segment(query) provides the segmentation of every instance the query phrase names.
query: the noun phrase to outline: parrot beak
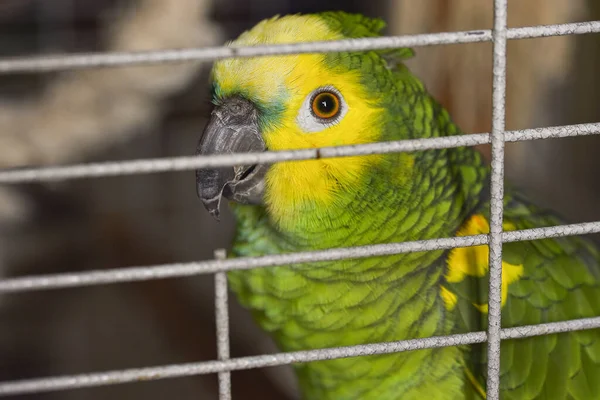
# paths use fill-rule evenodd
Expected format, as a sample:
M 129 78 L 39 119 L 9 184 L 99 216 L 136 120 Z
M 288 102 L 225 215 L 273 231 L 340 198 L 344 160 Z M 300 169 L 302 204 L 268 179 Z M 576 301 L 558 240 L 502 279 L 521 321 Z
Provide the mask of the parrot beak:
M 225 100 L 212 111 L 211 118 L 204 131 L 196 150 L 196 155 L 223 154 L 246 152 L 262 152 L 266 150 L 266 146 L 259 129 L 258 120 L 258 112 L 255 106 L 249 101 L 240 97 L 232 97 Z M 218 220 L 220 204 L 222 197 L 244 204 L 261 204 L 264 190 L 264 178 L 268 165 L 252 165 L 209 169 L 200 169 L 196 170 L 197 193 L 208 212 Z

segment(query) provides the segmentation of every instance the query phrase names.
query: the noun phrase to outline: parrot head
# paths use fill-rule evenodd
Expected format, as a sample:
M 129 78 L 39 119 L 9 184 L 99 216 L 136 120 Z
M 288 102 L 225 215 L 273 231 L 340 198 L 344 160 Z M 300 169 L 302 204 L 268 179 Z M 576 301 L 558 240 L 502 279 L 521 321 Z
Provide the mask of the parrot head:
M 387 110 L 383 100 L 390 97 L 393 69 L 387 56 L 391 54 L 397 59 L 412 55 L 411 49 L 397 49 L 386 52 L 308 54 L 225 59 L 215 62 L 211 75 L 214 110 L 197 147 L 197 155 L 305 149 L 376 142 L 383 139 Z M 249 165 L 230 168 L 202 169 L 196 171 L 197 192 L 205 207 L 213 216 L 218 217 L 222 197 L 239 203 L 264 205 L 273 219 L 281 224 L 290 223 L 290 218 L 309 209 L 339 206 L 339 199 L 346 198 L 355 190 L 361 178 L 383 159 L 381 155 L 283 162 L 272 165 Z M 340 13 L 325 13 L 316 15 L 292 15 L 264 20 L 229 45 L 237 46 L 333 40 L 377 36 L 385 24 L 380 20 Z

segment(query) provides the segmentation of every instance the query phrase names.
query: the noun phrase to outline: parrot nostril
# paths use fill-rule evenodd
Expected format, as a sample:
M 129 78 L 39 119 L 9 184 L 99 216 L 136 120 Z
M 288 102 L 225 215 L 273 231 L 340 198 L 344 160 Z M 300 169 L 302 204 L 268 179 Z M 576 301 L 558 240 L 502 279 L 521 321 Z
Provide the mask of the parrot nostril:
M 253 165 L 248 168 L 240 175 L 239 179 L 240 181 L 244 180 L 249 176 L 256 170 L 257 165 Z

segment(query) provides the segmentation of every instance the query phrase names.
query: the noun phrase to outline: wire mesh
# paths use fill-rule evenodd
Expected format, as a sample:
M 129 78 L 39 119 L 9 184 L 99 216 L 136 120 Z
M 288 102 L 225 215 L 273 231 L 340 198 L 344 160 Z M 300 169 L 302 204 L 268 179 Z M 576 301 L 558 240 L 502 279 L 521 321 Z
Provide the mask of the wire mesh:
M 223 58 L 265 56 L 305 53 L 365 50 L 493 41 L 493 121 L 491 133 L 305 150 L 170 158 L 6 170 L 0 171 L 0 183 L 5 184 L 187 170 L 210 167 L 273 163 L 298 160 L 458 147 L 488 143 L 492 144 L 490 234 L 354 247 L 247 258 L 225 259 L 223 252 L 215 254 L 215 260 L 201 262 L 145 266 L 107 270 L 22 277 L 0 280 L 0 293 L 62 288 L 188 276 L 200 274 L 215 274 L 215 300 L 218 360 L 213 361 L 5 382 L 0 383 L 0 395 L 34 393 L 214 373 L 219 374 L 219 397 L 224 400 L 231 398 L 230 371 L 304 362 L 488 342 L 488 368 L 487 399 L 499 399 L 500 342 L 505 339 L 520 338 L 577 330 L 600 328 L 600 317 L 501 329 L 502 243 L 600 232 L 600 221 L 506 232 L 502 231 L 504 155 L 504 142 L 588 135 L 600 133 L 600 123 L 573 125 L 505 132 L 506 40 L 600 32 L 600 21 L 556 25 L 507 28 L 507 0 L 494 0 L 494 26 L 492 30 L 471 31 L 265 46 L 237 47 L 222 47 L 144 52 L 100 53 L 17 58 L 0 60 L 0 74 L 34 73 L 81 68 L 124 66 L 173 62 L 210 61 Z M 483 245 L 490 247 L 489 320 L 487 331 L 385 343 L 235 358 L 229 358 L 229 324 L 226 271 L 311 262 L 337 260 Z

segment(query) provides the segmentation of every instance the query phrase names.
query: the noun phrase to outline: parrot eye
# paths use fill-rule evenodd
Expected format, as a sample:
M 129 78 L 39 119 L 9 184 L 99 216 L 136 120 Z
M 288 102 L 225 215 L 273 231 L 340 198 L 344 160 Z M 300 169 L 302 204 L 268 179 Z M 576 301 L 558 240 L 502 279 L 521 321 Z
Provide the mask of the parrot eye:
M 318 132 L 338 123 L 345 115 L 348 110 L 348 107 L 339 91 L 335 88 L 331 86 L 325 86 L 315 90 L 306 97 L 299 111 L 297 118 L 297 122 L 304 132 L 311 133 Z
M 319 118 L 326 119 L 330 119 L 336 117 L 340 110 L 340 103 L 339 99 L 335 93 L 323 91 L 313 96 L 312 104 L 311 105 L 313 114 Z

